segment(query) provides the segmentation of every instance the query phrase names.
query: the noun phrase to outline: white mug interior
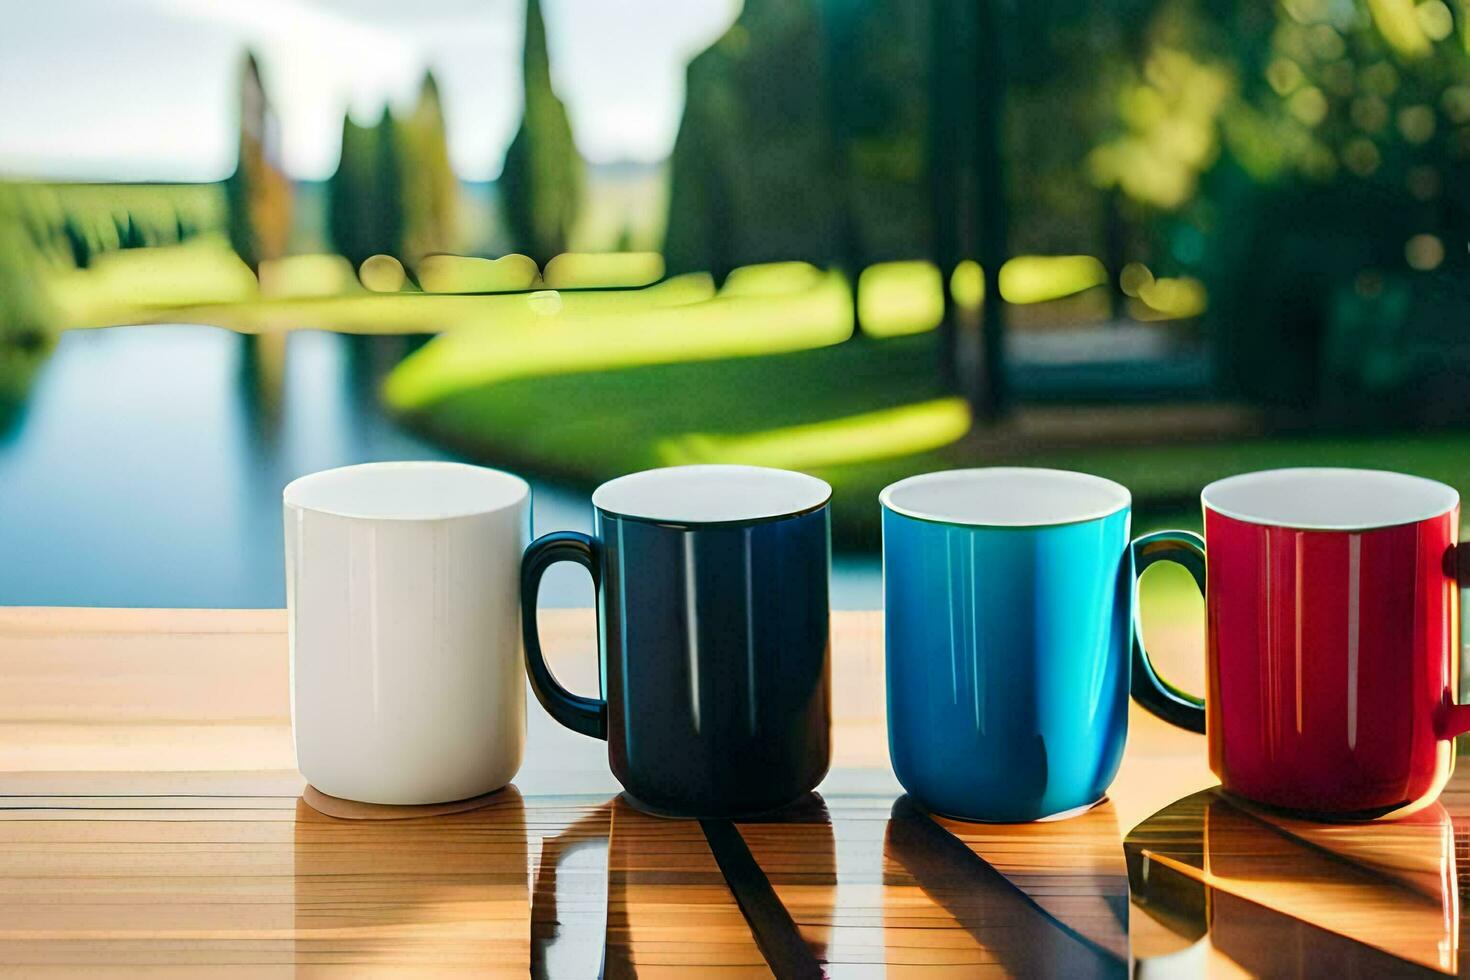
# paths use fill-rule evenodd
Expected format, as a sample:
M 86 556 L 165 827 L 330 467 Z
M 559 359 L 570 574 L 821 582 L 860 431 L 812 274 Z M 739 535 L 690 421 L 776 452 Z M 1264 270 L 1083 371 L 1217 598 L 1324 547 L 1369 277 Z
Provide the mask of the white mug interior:
M 605 513 L 647 521 L 683 524 L 713 524 L 758 521 L 798 515 L 817 509 L 829 501 L 832 491 L 827 482 L 806 474 L 782 469 L 743 465 L 711 464 L 680 466 L 648 470 L 619 477 L 601 485 L 592 495 L 592 504 Z
M 1346 468 L 1289 468 L 1242 474 L 1215 481 L 1204 488 L 1201 498 L 1204 508 L 1229 518 L 1258 525 L 1286 527 L 1303 530 L 1359 531 L 1414 523 L 1447 514 L 1459 504 L 1459 494 L 1454 488 L 1433 480 L 1390 471 Z
M 288 507 L 360 520 L 442 520 L 494 512 L 521 503 L 531 494 L 526 480 L 502 471 L 448 461 L 370 462 L 312 473 L 292 481 L 283 491 L 283 503 Z
M 935 472 L 911 477 L 888 486 L 879 497 L 883 506 L 894 513 L 926 521 L 967 526 L 1022 528 L 1079 523 L 1105 517 L 1128 507 L 1132 501 L 1128 489 L 1113 481 L 1089 474 L 1056 469 L 1021 467 L 989 467 Z

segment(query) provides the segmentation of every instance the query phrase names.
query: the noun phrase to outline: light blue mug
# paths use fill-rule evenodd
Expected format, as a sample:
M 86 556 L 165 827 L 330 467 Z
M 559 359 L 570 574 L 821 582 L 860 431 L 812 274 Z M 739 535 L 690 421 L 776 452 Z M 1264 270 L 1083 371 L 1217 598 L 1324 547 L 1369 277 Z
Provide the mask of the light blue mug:
M 894 771 L 907 792 L 930 811 L 967 820 L 1017 822 L 1062 816 L 1085 809 L 1102 798 L 1118 767 L 1126 738 L 1132 634 L 1133 565 L 1129 543 L 1131 499 L 1126 487 L 1099 477 L 1057 469 L 987 468 L 930 473 L 900 481 L 882 491 L 889 748 Z

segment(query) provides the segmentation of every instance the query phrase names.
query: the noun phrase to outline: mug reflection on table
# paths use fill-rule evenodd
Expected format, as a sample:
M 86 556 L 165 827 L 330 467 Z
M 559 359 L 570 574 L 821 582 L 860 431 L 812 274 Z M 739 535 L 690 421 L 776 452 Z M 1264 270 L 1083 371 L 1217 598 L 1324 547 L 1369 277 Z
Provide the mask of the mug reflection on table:
M 1128 925 L 1141 975 L 1169 972 L 1170 953 L 1204 938 L 1200 959 L 1226 955 L 1254 975 L 1400 976 L 1430 971 L 1455 975 L 1459 965 L 1459 894 L 1454 821 L 1443 805 L 1432 804 L 1403 819 L 1373 822 L 1324 822 L 1299 818 L 1225 794 L 1215 787 L 1179 799 L 1136 825 L 1124 839 L 1134 909 Z M 1191 975 L 1209 975 L 1202 962 L 1189 971 Z
M 562 531 L 539 538 L 526 552 L 522 575 L 523 624 L 527 667 L 533 690 L 552 717 L 570 729 L 608 741 L 610 768 L 638 806 L 663 815 L 724 818 L 770 811 L 794 802 L 814 788 L 828 769 L 830 713 L 829 650 L 830 486 L 805 474 L 753 466 L 705 465 L 651 470 L 614 479 L 593 492 L 594 535 Z M 564 559 L 587 567 L 596 589 L 603 700 L 574 695 L 557 683 L 543 656 L 536 626 L 537 591 L 545 568 Z
M 1205 535 L 1166 531 L 1140 538 L 1134 549 L 1139 570 L 1159 560 L 1178 562 L 1192 573 L 1206 598 L 1208 695 L 1204 700 L 1179 691 L 1158 677 L 1139 643 L 1134 670 L 1134 694 L 1144 706 L 1177 725 L 1207 734 L 1211 767 L 1226 790 L 1259 803 L 1318 815 L 1358 818 L 1404 816 L 1436 800 L 1453 770 L 1454 736 L 1470 729 L 1470 710 L 1455 703 L 1459 677 L 1458 492 L 1440 482 L 1384 471 L 1305 467 L 1246 474 L 1213 482 L 1202 491 Z
M 1062 815 L 1100 801 L 1118 768 L 1126 734 L 1132 577 L 1129 556 L 1130 495 L 1121 485 L 1098 477 L 1058 470 L 993 467 L 926 474 L 898 482 L 882 492 L 889 743 L 894 772 L 907 791 L 924 806 L 949 817 L 996 822 L 1027 821 Z

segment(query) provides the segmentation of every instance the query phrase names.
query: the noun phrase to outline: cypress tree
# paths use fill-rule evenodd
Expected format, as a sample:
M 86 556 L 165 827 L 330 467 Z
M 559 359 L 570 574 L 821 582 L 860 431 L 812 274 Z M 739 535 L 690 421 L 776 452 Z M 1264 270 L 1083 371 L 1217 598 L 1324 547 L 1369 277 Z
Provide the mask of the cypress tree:
M 570 235 L 581 203 L 584 165 L 574 143 L 567 112 L 552 86 L 545 28 L 538 0 L 528 0 L 523 51 L 524 109 L 522 122 L 507 152 L 499 184 L 501 209 L 514 249 L 532 257 L 543 269 L 552 257 L 567 250 Z
M 747 0 L 736 23 L 688 66 L 685 110 L 670 161 L 670 203 L 664 250 L 669 273 L 709 270 L 719 282 L 732 267 L 760 262 L 802 260 L 825 264 L 839 258 L 839 244 L 846 244 L 838 208 L 840 192 L 819 0 Z
M 400 251 L 403 222 L 403 201 L 399 192 L 401 157 L 397 143 L 396 127 L 390 110 L 386 106 L 377 124 L 363 127 L 344 115 L 341 156 L 337 170 L 327 182 L 328 231 L 335 249 L 357 268 L 370 256 L 381 253 L 395 255 Z
M 375 252 L 401 257 L 405 223 L 401 142 L 398 124 L 389 106 L 385 105 L 374 133 L 374 180 L 373 191 L 374 205 L 371 243 Z
M 371 180 L 371 155 L 364 152 L 370 144 L 370 129 L 359 125 L 346 112 L 343 119 L 339 165 L 326 184 L 328 235 L 336 251 L 347 259 L 355 270 L 371 251 L 364 253 L 364 234 L 362 230 L 368 202 L 363 199 Z
M 54 325 L 55 312 L 42 284 L 39 252 L 23 224 L 17 190 L 0 185 L 0 402 L 9 391 L 13 372 L 34 353 L 48 344 Z
M 235 171 L 226 181 L 229 236 L 233 249 L 257 273 L 261 262 L 281 257 L 285 253 L 292 219 L 292 188 L 280 164 L 278 121 L 264 89 L 255 55 L 247 52 L 241 76 L 239 152 Z
M 63 232 L 70 250 L 74 265 L 79 269 L 85 269 L 90 265 L 91 255 L 91 241 L 84 228 L 80 219 L 69 213 L 64 219 Z
M 438 87 L 432 72 L 426 72 L 420 90 L 419 99 L 412 113 L 399 124 L 401 151 L 400 172 L 403 200 L 403 243 L 397 255 L 410 266 L 426 255 L 452 250 L 456 242 L 460 187 L 450 164 L 444 120 Z

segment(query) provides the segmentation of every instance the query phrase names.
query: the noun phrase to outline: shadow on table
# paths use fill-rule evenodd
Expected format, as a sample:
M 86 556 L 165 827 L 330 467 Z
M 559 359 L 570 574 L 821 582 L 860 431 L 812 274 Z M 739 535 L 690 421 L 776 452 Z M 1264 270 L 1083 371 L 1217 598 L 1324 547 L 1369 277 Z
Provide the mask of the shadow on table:
M 959 928 L 970 941 L 946 943 L 945 956 L 968 965 L 994 964 L 1012 975 L 1055 976 L 1126 976 L 1126 912 L 1088 898 L 1102 898 L 1100 884 L 1109 876 L 1106 868 L 1086 867 L 1090 832 L 1110 836 L 1116 849 L 1116 823 L 1108 806 L 1093 815 L 1094 828 L 1086 825 L 1087 815 L 1054 824 L 976 825 L 932 818 L 907 796 L 894 803 L 886 832 L 885 927 L 900 934 L 906 929 Z M 932 907 L 915 906 L 915 888 L 932 903 Z M 1059 904 L 1049 900 L 1053 891 L 1065 896 Z M 1071 834 L 1072 851 L 1061 836 Z
M 997 966 L 1012 975 L 1125 975 L 1127 971 L 1127 881 L 1114 811 L 1107 803 L 1069 822 L 1002 826 L 967 824 L 930 816 L 907 797 L 819 796 L 787 811 L 738 824 L 739 834 L 790 925 L 780 923 L 778 912 L 761 906 L 760 888 L 734 881 L 735 892 L 752 892 L 754 900 L 741 899 L 755 932 L 773 937 L 762 945 L 779 976 L 818 975 L 818 971 L 931 969 L 958 976 Z M 791 952 L 791 936 L 806 947 L 804 959 Z

